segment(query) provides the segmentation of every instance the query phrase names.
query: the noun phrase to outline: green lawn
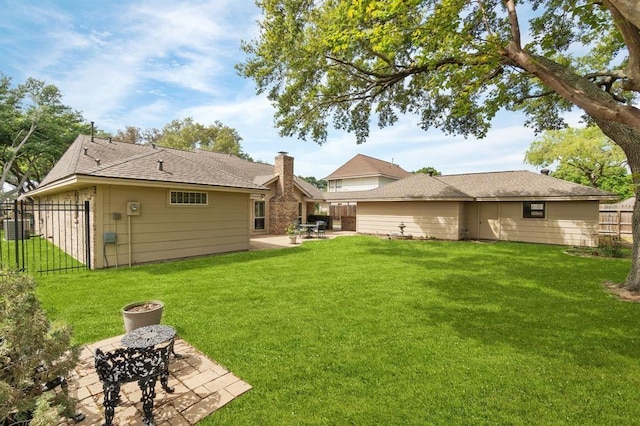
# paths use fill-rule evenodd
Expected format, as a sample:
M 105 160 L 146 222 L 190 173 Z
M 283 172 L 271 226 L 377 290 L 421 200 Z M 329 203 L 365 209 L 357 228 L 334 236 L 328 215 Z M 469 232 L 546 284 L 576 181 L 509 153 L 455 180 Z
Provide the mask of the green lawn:
M 39 297 L 52 318 L 64 319 L 74 326 L 76 343 L 87 343 L 124 333 L 119 308 L 132 301 L 157 298 L 166 302 L 164 322 L 176 326 L 179 335 L 255 387 L 204 421 L 204 425 L 325 424 L 640 424 L 640 305 L 617 300 L 603 289 L 603 281 L 623 282 L 631 262 L 624 259 L 583 258 L 566 255 L 562 247 L 509 243 L 387 241 L 370 237 L 344 237 L 333 240 L 307 242 L 295 248 L 231 254 L 134 268 L 36 277 Z

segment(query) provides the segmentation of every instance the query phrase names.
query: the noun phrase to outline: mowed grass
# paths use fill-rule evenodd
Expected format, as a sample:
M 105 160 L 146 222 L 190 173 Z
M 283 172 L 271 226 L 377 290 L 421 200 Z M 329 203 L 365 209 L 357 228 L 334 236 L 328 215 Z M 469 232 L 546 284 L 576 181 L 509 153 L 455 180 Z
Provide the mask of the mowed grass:
M 297 248 L 239 253 L 129 268 L 38 277 L 40 299 L 51 317 L 72 323 L 77 343 L 87 343 L 124 333 L 119 308 L 132 301 L 161 298 L 166 304 L 164 322 L 176 326 L 180 336 L 253 386 L 252 390 L 206 419 L 203 425 L 434 424 L 640 424 L 640 304 L 617 300 L 603 289 L 603 281 L 622 282 L 630 266 L 629 260 L 584 258 L 565 255 L 563 247 L 510 243 L 440 242 L 395 241 L 360 236 L 305 243 Z

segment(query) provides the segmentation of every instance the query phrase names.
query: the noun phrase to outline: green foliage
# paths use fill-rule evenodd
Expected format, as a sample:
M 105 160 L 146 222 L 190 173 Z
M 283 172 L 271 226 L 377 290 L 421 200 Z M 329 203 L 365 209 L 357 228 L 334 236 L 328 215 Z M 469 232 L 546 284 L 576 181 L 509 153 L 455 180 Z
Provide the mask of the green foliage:
M 417 173 L 421 173 L 430 175 L 434 176 L 441 175 L 442 173 L 433 167 L 429 166 L 425 167 L 424 167 L 413 172 L 414 174 Z
M 64 413 L 68 415 L 72 414 L 75 401 L 62 393 L 58 393 L 55 398 L 42 395 L 41 385 L 60 376 L 67 377 L 71 369 L 77 364 L 79 350 L 71 345 L 71 331 L 69 327 L 50 323 L 36 298 L 34 281 L 27 276 L 7 271 L 0 271 L 0 425 L 7 421 L 29 418 L 35 414 L 35 419 L 40 418 L 40 424 L 46 424 L 52 413 L 52 408 L 56 409 L 55 414 Z
M 306 177 L 302 177 L 301 175 L 301 178 L 313 185 L 319 189 L 325 191 L 327 187 L 327 181 L 324 179 L 316 179 L 316 178 L 312 176 Z
M 85 122 L 81 114 L 62 103 L 62 96 L 57 87 L 29 77 L 23 84 L 12 87 L 10 78 L 0 72 L 0 146 L 0 164 L 2 171 L 0 186 L 5 183 L 12 185 L 16 194 L 34 188 L 44 177 L 80 133 L 90 133 L 90 124 Z
M 484 137 L 497 111 L 502 108 L 524 111 L 529 117 L 527 123 L 538 130 L 561 128 L 563 124 L 560 114 L 573 108 L 571 97 L 550 90 L 545 79 L 552 76 L 567 81 L 589 75 L 581 84 L 594 83 L 591 87 L 595 93 L 605 90 L 629 101 L 634 96 L 614 73 L 624 74 L 625 43 L 608 10 L 591 1 L 565 2 L 550 0 L 517 3 L 517 11 L 529 19 L 529 25 L 518 26 L 509 21 L 504 2 L 495 0 L 476 2 L 461 0 L 371 0 L 314 2 L 309 0 L 262 0 L 257 3 L 264 11 L 258 39 L 242 44 L 249 58 L 237 67 L 241 74 L 254 80 L 259 93 L 266 92 L 277 108 L 276 121 L 283 135 L 307 137 L 322 143 L 326 138 L 329 121 L 337 128 L 353 132 L 359 144 L 367 139 L 372 115 L 381 127 L 395 124 L 399 112 L 418 115 L 422 129 L 437 127 L 446 132 Z M 558 67 L 531 72 L 537 57 L 546 58 Z M 508 49 L 517 49 L 526 54 L 518 55 Z M 611 73 L 592 74 L 611 68 Z M 521 47 L 520 38 L 530 42 Z
M 592 126 L 585 128 L 568 128 L 561 130 L 546 132 L 532 143 L 525 155 L 525 162 L 534 166 L 543 167 L 556 166 L 556 170 L 551 173 L 554 177 L 581 184 L 590 186 L 618 194 L 623 198 L 628 198 L 634 194 L 634 188 L 631 176 L 627 171 L 626 164 L 626 157 L 621 148 L 603 134 L 597 127 Z
M 290 223 L 285 229 L 285 233 L 288 235 L 294 235 L 298 234 L 298 227 L 296 223 Z
M 217 121 L 212 125 L 206 126 L 196 122 L 190 117 L 183 119 L 175 119 L 168 123 L 161 129 L 149 129 L 143 130 L 133 126 L 128 126 L 123 130 L 118 130 L 115 137 L 119 140 L 130 143 L 152 143 L 167 147 L 184 150 L 200 149 L 235 155 L 246 160 L 253 161 L 249 155 L 243 152 L 240 143 L 242 139 L 236 130 Z

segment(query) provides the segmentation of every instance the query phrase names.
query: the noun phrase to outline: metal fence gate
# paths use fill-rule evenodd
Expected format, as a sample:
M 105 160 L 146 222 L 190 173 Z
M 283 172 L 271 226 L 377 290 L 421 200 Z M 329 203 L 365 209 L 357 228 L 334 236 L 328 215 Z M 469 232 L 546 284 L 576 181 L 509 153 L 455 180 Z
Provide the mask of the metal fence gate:
M 29 201 L 7 201 L 0 204 L 0 269 L 8 269 L 31 273 L 47 273 L 91 269 L 91 256 L 89 202 L 79 203 L 37 203 Z

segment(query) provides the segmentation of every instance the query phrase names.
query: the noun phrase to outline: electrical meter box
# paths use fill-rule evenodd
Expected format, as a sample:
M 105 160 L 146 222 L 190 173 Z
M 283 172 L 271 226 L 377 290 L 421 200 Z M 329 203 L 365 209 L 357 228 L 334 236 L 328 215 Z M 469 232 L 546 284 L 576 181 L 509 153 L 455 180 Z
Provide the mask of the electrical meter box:
M 104 235 L 104 243 L 107 244 L 116 243 L 116 233 L 114 232 L 105 232 Z
M 140 204 L 137 202 L 127 202 L 127 215 L 131 216 L 135 216 L 140 215 Z

